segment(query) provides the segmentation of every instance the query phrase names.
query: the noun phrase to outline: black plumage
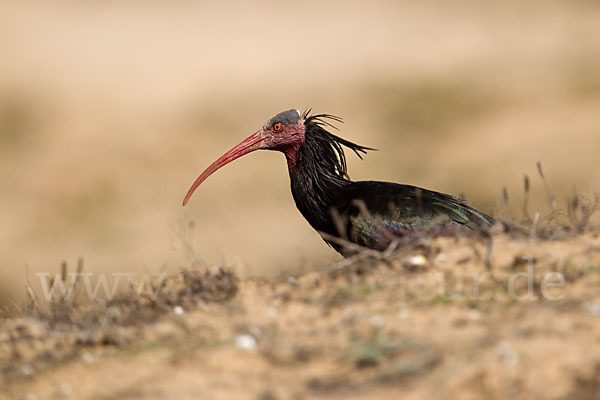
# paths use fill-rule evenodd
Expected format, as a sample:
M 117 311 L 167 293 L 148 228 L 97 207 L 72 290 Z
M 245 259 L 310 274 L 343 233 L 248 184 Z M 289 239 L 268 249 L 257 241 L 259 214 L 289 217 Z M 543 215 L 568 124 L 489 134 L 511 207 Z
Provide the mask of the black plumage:
M 353 181 L 348 177 L 344 146 L 351 150 L 362 159 L 362 154 L 374 149 L 353 143 L 330 133 L 325 127 L 333 127 L 326 119 L 341 123 L 340 118 L 326 114 L 309 116 L 306 112 L 304 116 L 306 130 L 305 139 L 298 151 L 296 167 L 290 174 L 292 194 L 298 209 L 314 229 L 367 248 L 383 250 L 395 239 L 417 234 L 442 234 L 464 229 L 486 228 L 493 224 L 492 218 L 472 208 L 456 197 L 445 194 L 408 185 L 376 181 Z M 348 253 L 340 244 L 325 240 L 344 255 Z

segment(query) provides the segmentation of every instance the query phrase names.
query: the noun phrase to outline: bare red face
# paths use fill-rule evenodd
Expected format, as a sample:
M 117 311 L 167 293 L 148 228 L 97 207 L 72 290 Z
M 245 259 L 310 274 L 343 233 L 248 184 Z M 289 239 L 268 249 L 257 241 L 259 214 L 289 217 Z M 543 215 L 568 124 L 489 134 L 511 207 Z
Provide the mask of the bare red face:
M 285 153 L 289 150 L 297 147 L 303 142 L 305 130 L 304 122 L 301 118 L 297 123 L 294 123 L 285 125 L 279 122 L 276 122 L 271 125 L 265 125 L 262 130 L 265 136 L 265 149 L 281 151 Z
M 211 175 L 225 165 L 244 155 L 260 149 L 281 151 L 285 154 L 290 168 L 295 164 L 295 155 L 299 147 L 304 140 L 305 132 L 304 122 L 299 111 L 295 109 L 292 109 L 281 113 L 270 119 L 261 129 L 250 136 L 216 160 L 198 177 L 188 191 L 182 205 L 186 205 L 192 195 L 199 185 Z

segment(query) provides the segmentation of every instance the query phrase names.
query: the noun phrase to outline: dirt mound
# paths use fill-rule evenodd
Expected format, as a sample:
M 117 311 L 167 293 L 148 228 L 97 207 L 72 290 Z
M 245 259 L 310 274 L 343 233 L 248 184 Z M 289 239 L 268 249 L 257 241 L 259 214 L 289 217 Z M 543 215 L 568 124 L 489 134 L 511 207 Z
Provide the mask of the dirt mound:
M 2 394 L 7 398 L 128 398 L 297 399 L 319 397 L 370 399 L 401 395 L 405 398 L 437 398 L 441 391 L 445 398 L 590 399 L 600 396 L 600 336 L 600 236 L 592 231 L 551 241 L 497 234 L 489 238 L 458 237 L 423 240 L 387 254 L 365 252 L 355 257 L 300 276 L 287 276 L 276 282 L 253 278 L 240 279 L 221 267 L 212 272 L 189 270 L 153 281 L 147 288 L 132 286 L 130 292 L 109 301 L 86 305 L 60 299 L 45 304 L 33 297 L 34 306 L 19 317 L 5 318 L 1 328 Z

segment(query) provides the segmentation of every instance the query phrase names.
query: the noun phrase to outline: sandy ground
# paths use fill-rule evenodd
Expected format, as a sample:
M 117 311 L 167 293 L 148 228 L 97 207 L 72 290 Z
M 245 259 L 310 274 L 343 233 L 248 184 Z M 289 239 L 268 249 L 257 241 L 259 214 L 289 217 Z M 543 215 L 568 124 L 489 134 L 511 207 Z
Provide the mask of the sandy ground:
M 2 383 L 0 396 L 7 399 L 197 399 L 306 399 L 313 398 L 378 399 L 383 398 L 434 399 L 443 394 L 444 399 L 600 399 L 600 237 L 595 232 L 550 242 L 495 235 L 491 241 L 462 237 L 432 240 L 388 256 L 367 254 L 314 271 L 273 282 L 250 278 L 240 279 L 217 270 L 192 279 L 188 273 L 186 294 L 181 273 L 167 278 L 156 301 L 128 296 L 98 308 L 59 303 L 41 303 L 24 318 L 7 318 L 0 332 Z

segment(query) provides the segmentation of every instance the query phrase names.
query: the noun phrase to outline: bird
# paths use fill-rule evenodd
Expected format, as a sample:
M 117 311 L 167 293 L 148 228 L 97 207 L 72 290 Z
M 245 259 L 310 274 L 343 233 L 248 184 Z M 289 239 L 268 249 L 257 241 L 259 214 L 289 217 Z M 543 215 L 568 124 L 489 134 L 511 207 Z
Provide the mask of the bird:
M 325 242 L 346 257 L 356 254 L 358 249 L 387 250 L 391 244 L 414 237 L 448 235 L 458 231 L 473 231 L 488 232 L 494 223 L 494 219 L 470 206 L 465 201 L 450 195 L 406 184 L 377 181 L 352 181 L 348 175 L 345 148 L 351 150 L 362 160 L 363 154 L 376 149 L 356 144 L 331 133 L 332 128 L 337 129 L 334 124 L 343 122 L 341 118 L 330 114 L 312 114 L 310 109 L 302 113 L 297 108 L 278 113 L 271 118 L 257 131 L 228 151 L 206 168 L 190 187 L 183 201 L 184 207 L 201 183 L 223 166 L 249 153 L 259 150 L 270 150 L 282 152 L 287 160 L 292 195 L 298 209 L 310 226 L 320 233 Z

